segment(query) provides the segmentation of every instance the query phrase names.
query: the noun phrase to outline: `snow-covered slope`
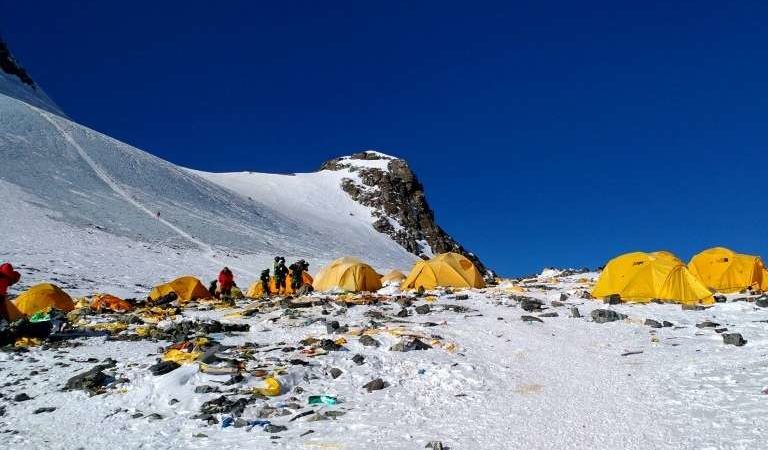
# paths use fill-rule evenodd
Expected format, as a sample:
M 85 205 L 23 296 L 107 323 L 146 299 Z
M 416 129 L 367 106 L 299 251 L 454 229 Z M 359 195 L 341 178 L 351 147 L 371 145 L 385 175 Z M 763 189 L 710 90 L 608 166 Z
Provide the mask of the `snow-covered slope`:
M 23 253 L 34 247 L 54 253 L 60 248 L 64 258 L 70 250 L 55 238 L 57 227 L 72 227 L 82 230 L 95 230 L 155 248 L 159 246 L 196 251 L 197 257 L 208 261 L 206 269 L 212 271 L 221 264 L 230 264 L 243 275 L 252 277 L 276 255 L 310 260 L 314 267 L 345 254 L 363 257 L 383 270 L 393 267 L 407 268 L 415 258 L 387 236 L 373 230 L 368 209 L 351 201 L 340 188 L 340 173 L 324 172 L 293 177 L 263 174 L 258 182 L 271 183 L 254 190 L 250 198 L 222 187 L 192 172 L 59 116 L 0 94 L 0 149 L 4 162 L 0 169 L 0 193 L 9 201 L 23 201 L 27 207 L 17 207 L 19 216 L 0 216 L 3 229 L 12 229 L 14 221 L 24 223 L 28 208 L 42 208 L 55 223 L 47 239 L 43 233 L 37 241 L 30 243 L 21 235 L 6 236 L 6 245 L 12 247 L 19 242 L 26 243 L 16 249 L 22 254 L 0 255 L 0 259 L 24 262 Z M 278 198 L 269 190 L 286 194 Z M 188 269 L 183 266 L 178 268 L 180 274 Z M 145 268 L 151 274 L 151 265 Z

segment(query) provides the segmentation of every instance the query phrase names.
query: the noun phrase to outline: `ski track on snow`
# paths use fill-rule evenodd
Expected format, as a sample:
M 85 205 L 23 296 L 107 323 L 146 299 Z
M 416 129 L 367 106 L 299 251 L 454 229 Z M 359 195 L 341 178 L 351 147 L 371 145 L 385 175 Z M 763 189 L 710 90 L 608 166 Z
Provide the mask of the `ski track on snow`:
M 129 194 L 102 169 L 72 137 L 69 133 L 58 124 L 51 114 L 33 106 L 27 104 L 28 107 L 37 113 L 57 129 L 64 139 L 76 150 L 79 155 L 102 181 L 113 191 L 132 205 L 139 210 L 154 218 L 179 235 L 197 246 L 204 251 L 202 256 L 214 263 L 219 264 L 220 262 L 215 258 L 216 252 L 210 245 L 196 238 L 175 225 L 164 219 L 139 202 Z M 232 265 L 232 268 L 256 278 L 257 276 L 254 272 Z

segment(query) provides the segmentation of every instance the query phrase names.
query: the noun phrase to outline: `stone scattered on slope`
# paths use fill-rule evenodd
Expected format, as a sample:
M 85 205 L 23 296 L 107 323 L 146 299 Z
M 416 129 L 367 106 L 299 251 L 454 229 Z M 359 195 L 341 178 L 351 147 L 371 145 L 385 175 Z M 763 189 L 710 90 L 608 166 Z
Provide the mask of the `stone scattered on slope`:
M 520 301 L 520 308 L 528 312 L 541 311 L 543 304 L 540 300 L 529 298 L 525 298 Z
M 357 365 L 361 365 L 364 363 L 365 359 L 365 358 L 363 355 L 359 354 L 355 354 L 352 359 L 353 362 Z
M 522 317 L 521 315 L 521 320 L 525 322 L 539 322 L 543 323 L 543 320 L 537 317 L 528 315 L 523 315 Z
M 329 371 L 329 373 L 334 380 L 343 374 L 343 371 L 338 368 L 331 368 Z
M 390 351 L 401 352 L 406 352 L 416 350 L 427 350 L 433 348 L 428 344 L 424 343 L 424 342 L 417 338 L 409 337 L 404 337 L 398 342 L 389 348 Z
M 747 342 L 740 333 L 723 333 L 722 335 L 724 344 L 729 345 L 742 346 L 746 344 Z
M 115 365 L 114 361 L 110 361 L 105 364 L 97 365 L 85 372 L 74 376 L 68 380 L 63 389 L 64 390 L 84 390 L 93 395 L 102 392 L 104 387 L 114 381 L 114 378 L 104 373 L 103 371 L 114 366 Z
M 363 388 L 367 389 L 369 393 L 370 392 L 381 390 L 387 387 L 387 383 L 385 383 L 381 378 L 377 378 L 373 380 L 364 385 Z
M 580 312 L 578 308 L 576 307 L 572 307 L 570 310 L 570 317 L 573 318 L 580 318 L 582 317 Z
M 644 325 L 648 326 L 652 328 L 662 328 L 662 324 L 659 322 L 655 320 L 651 319 L 646 319 L 644 323 Z
M 716 328 L 720 327 L 720 324 L 715 322 L 710 321 L 706 321 L 702 322 L 695 325 L 696 327 L 701 329 L 710 328 Z
M 364 335 L 360 337 L 359 342 L 361 345 L 366 346 L 378 347 L 381 345 L 380 344 L 377 340 L 372 337 L 368 335 Z
M 49 413 L 54 411 L 58 408 L 54 407 L 41 407 L 34 410 L 33 413 L 34 414 Z
M 430 441 L 425 447 L 425 448 L 433 450 L 446 450 L 447 448 L 439 441 Z
M 603 309 L 596 309 L 591 312 L 591 316 L 594 322 L 602 324 L 604 323 L 622 320 L 626 318 L 626 315 L 621 314 L 611 310 Z
M 26 393 L 19 393 L 14 396 L 13 399 L 14 402 L 22 402 L 31 400 L 31 396 L 30 398 Z
M 149 369 L 153 375 L 157 376 L 166 374 L 180 367 L 180 364 L 174 361 L 162 361 L 149 367 Z
M 431 308 L 429 304 L 424 304 L 415 308 L 416 313 L 421 314 L 428 314 L 431 310 Z

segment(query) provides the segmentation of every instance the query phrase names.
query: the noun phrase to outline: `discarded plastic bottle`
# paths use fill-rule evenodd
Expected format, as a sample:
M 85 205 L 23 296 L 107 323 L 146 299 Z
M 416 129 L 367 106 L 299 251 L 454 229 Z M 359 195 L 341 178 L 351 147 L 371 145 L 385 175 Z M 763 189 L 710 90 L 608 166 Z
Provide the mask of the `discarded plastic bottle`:
M 330 405 L 335 405 L 338 403 L 338 399 L 336 397 L 325 395 L 316 395 L 308 397 L 308 404 L 311 405 L 321 404 Z

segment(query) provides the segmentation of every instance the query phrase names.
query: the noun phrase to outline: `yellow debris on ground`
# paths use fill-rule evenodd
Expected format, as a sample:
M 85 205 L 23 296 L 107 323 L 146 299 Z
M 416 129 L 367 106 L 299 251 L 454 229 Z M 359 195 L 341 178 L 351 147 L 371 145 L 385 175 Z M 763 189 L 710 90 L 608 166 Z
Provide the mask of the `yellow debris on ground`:
M 199 359 L 202 354 L 202 352 L 195 351 L 187 352 L 180 350 L 174 349 L 166 351 L 162 358 L 165 361 L 172 361 L 182 365 L 195 363 Z

